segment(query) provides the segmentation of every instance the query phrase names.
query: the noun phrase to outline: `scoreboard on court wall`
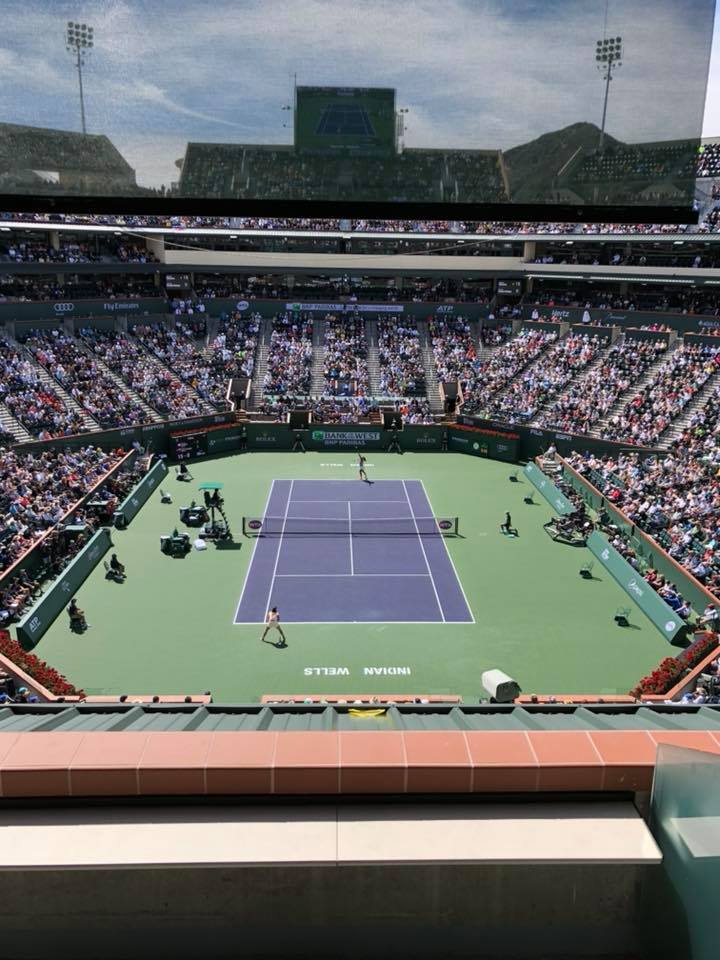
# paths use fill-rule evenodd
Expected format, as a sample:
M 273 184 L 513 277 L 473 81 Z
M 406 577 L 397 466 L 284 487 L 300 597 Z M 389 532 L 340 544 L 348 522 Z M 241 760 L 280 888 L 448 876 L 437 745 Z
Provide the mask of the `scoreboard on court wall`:
M 396 151 L 396 123 L 395 90 L 391 88 L 327 87 L 296 87 L 294 143 L 296 150 L 303 153 L 378 156 L 392 156 Z

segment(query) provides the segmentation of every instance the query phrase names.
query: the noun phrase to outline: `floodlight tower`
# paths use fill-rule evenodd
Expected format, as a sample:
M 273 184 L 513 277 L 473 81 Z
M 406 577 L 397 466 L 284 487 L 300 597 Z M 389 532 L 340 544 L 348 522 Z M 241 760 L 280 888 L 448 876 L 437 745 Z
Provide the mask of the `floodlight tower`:
M 595 58 L 597 68 L 605 81 L 605 90 L 601 129 L 598 147 L 599 151 L 603 150 L 608 99 L 609 93 L 609 85 L 613 77 L 613 72 L 622 66 L 623 47 L 621 36 L 597 41 Z
M 75 59 L 78 76 L 81 116 L 82 133 L 86 134 L 86 126 L 82 70 L 89 52 L 94 46 L 94 28 L 83 23 L 68 21 L 66 33 L 66 49 Z
M 398 108 L 396 115 L 396 140 L 398 153 L 402 153 L 404 149 L 404 138 L 408 128 L 407 125 L 407 117 L 411 110 L 407 107 Z

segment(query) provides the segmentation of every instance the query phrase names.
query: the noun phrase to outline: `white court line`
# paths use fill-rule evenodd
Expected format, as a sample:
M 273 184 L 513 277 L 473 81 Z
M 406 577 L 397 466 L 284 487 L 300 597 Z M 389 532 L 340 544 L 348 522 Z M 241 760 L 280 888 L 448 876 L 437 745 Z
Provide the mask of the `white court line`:
M 346 574 L 322 573 L 306 574 L 277 574 L 275 579 L 286 578 L 315 578 L 324 579 L 329 577 L 333 578 L 364 577 L 376 577 L 386 579 L 391 579 L 397 577 L 406 577 L 427 578 L 430 576 L 426 573 L 358 573 Z
M 383 521 L 388 523 L 400 520 L 434 520 L 435 516 L 426 516 L 420 517 L 404 516 L 402 517 L 371 517 L 349 518 L 355 520 L 356 523 L 363 523 L 367 521 L 379 522 Z M 318 517 L 288 516 L 287 519 L 291 521 L 295 520 L 317 522 L 343 522 L 348 517 Z M 271 521 L 282 521 L 286 518 L 283 516 L 270 516 L 263 518 L 264 522 Z M 433 536 L 440 531 L 434 530 L 429 535 Z
M 417 533 L 418 539 L 433 588 L 434 593 L 443 622 L 445 622 L 445 617 L 436 586 L 428 560 L 414 513 L 413 507 L 408 494 L 405 481 L 402 481 L 407 501 L 414 523 Z
M 241 606 L 250 576 L 250 574 L 256 556 L 259 538 L 256 538 L 254 543 L 250 562 L 246 573 L 240 598 L 237 605 L 233 622 L 235 625 L 237 615 Z M 271 482 L 271 486 L 268 494 L 263 512 L 263 518 L 267 512 L 276 481 L 274 478 Z
M 346 501 L 340 499 L 326 500 L 299 498 L 295 498 L 293 502 L 296 503 L 333 503 L 341 504 Z M 368 502 L 377 503 L 405 503 L 405 500 L 401 499 L 375 499 L 371 500 L 352 500 L 346 502 L 351 502 L 364 503 Z
M 294 480 L 291 480 L 287 499 L 283 524 L 279 540 L 278 548 L 270 584 L 266 606 L 266 616 L 269 609 L 270 600 L 273 591 L 276 572 L 283 543 L 285 525 L 292 497 Z
M 353 541 L 352 526 L 351 503 L 350 501 L 347 502 L 348 514 L 348 531 L 350 555 L 350 568 L 351 576 L 354 575 L 354 560 Z
M 458 573 L 448 547 L 445 537 L 441 537 L 442 542 L 460 588 L 468 610 L 471 614 L 472 622 L 476 623 L 473 611 L 466 595 L 462 581 Z M 428 504 L 432 510 L 432 505 L 424 484 L 424 482 L 421 478 L 419 481 Z M 488 534 L 479 534 L 485 536 Z
M 472 621 L 466 621 L 442 620 L 438 619 L 429 621 L 417 620 L 386 620 L 380 621 L 358 620 L 328 621 L 298 621 L 283 619 L 282 624 L 309 625 L 317 626 L 328 625 L 364 625 L 368 624 L 373 625 L 391 625 L 395 624 L 412 625 L 437 625 L 441 623 L 449 625 L 469 626 Z M 243 621 L 236 624 L 258 627 L 258 621 Z

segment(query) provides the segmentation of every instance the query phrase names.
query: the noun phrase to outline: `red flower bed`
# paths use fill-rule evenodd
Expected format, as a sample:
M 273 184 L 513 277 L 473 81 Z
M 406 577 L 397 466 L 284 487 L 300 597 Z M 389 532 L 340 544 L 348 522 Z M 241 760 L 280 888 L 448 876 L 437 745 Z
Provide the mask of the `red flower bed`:
M 719 639 L 717 634 L 711 631 L 705 631 L 705 632 L 697 634 L 692 643 L 679 654 L 677 659 L 689 667 L 694 667 L 715 649 L 719 643 Z
M 638 698 L 648 695 L 661 695 L 666 693 L 680 680 L 688 667 L 678 659 L 673 657 L 664 658 L 657 668 L 648 676 L 642 678 L 636 686 L 630 692 L 630 696 Z
M 32 677 L 52 693 L 58 696 L 85 696 L 84 691 L 76 689 L 63 675 L 33 654 L 27 652 L 5 631 L 0 631 L 0 653 L 7 658 L 17 667 Z

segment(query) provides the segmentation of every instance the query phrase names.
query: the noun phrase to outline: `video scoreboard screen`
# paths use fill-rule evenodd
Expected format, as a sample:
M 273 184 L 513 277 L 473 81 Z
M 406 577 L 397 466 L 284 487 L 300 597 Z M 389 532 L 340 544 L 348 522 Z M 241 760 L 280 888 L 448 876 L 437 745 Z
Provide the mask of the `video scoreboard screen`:
M 208 450 L 207 441 L 207 432 L 202 431 L 194 433 L 175 435 L 170 434 L 169 443 L 169 454 L 171 459 L 180 462 L 193 459 L 207 454 Z
M 296 92 L 295 123 L 295 148 L 301 152 L 321 154 L 334 153 L 351 153 L 370 156 L 389 156 L 396 152 L 396 126 L 395 89 L 385 88 L 297 87 Z

